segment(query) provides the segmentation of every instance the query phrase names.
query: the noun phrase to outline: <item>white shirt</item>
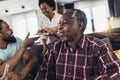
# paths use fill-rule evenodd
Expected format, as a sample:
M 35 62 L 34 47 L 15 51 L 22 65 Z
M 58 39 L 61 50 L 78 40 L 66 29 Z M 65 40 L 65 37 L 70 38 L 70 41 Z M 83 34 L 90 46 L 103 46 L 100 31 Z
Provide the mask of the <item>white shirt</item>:
M 44 16 L 41 18 L 40 17 L 39 28 L 44 29 L 47 27 L 49 28 L 53 28 L 54 27 L 58 25 L 56 24 L 58 24 L 60 19 L 62 15 L 60 14 L 55 13 L 54 17 L 53 17 L 50 22 L 50 19 L 48 17 Z M 40 44 L 42 44 L 42 40 L 41 42 L 42 39 L 47 39 L 47 44 L 50 43 L 52 43 L 50 42 L 54 40 L 51 40 L 48 36 L 42 35 L 40 37 Z

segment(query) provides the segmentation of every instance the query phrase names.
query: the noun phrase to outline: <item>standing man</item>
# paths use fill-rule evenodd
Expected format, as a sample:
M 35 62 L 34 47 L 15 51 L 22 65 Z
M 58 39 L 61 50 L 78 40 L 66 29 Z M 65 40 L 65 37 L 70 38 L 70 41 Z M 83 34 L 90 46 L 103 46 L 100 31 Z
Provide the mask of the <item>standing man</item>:
M 34 42 L 34 41 L 38 39 L 38 37 L 34 38 L 29 38 L 29 33 L 26 37 L 24 41 L 23 41 L 19 38 L 13 36 L 13 31 L 8 24 L 4 21 L 0 19 L 0 77 L 3 76 L 5 68 L 6 63 L 10 65 L 8 73 L 9 72 L 10 72 L 8 77 L 4 77 L 7 78 L 9 80 L 14 80 L 13 76 L 16 75 L 17 78 L 17 75 L 20 79 L 21 80 L 25 79 L 25 78 L 28 74 L 35 64 L 37 60 L 36 56 L 33 53 L 30 48 L 27 47 L 30 47 Z
M 87 19 L 85 14 L 83 11 L 76 9 L 70 9 L 65 12 L 60 20 L 60 24 L 59 22 L 60 28 L 60 34 L 63 36 L 60 41 L 54 43 L 53 48 L 47 52 L 45 56 L 43 65 L 41 66 L 39 71 L 35 79 L 36 80 L 120 80 L 120 61 L 111 50 L 106 43 L 92 36 L 90 36 L 83 34 L 86 27 L 87 21 Z

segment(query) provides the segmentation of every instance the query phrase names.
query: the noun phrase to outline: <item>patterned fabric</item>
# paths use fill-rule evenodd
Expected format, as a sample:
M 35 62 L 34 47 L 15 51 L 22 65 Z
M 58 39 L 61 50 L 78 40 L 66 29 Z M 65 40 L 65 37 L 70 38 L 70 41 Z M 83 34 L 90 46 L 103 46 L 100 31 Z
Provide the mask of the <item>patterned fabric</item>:
M 120 62 L 113 52 L 109 49 L 107 44 L 105 42 L 101 41 L 98 39 L 97 38 L 85 35 L 84 35 L 80 41 L 75 45 L 77 45 L 75 49 L 72 49 L 66 41 L 61 42 L 63 41 L 56 42 L 51 50 L 47 52 L 42 66 L 41 65 L 38 73 L 35 79 L 36 80 L 100 80 L 102 79 L 107 80 L 116 79 L 114 80 L 120 79 L 119 77 L 120 75 L 119 73 L 120 69 Z

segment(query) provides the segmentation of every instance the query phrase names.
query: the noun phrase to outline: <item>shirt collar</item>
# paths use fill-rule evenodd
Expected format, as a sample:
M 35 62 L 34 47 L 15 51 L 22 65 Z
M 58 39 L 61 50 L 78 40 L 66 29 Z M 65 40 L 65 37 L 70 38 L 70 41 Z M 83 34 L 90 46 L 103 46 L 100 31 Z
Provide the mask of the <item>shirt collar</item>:
M 78 41 L 80 42 L 76 43 L 78 44 L 76 45 L 82 49 L 86 49 L 86 43 L 87 45 L 86 40 L 86 35 L 82 34 L 84 35 L 80 38 L 82 39 Z
M 86 42 L 85 39 L 86 41 L 86 35 L 82 34 L 81 38 L 80 38 L 76 44 L 77 45 L 76 48 L 78 47 L 82 49 L 86 49 L 86 44 L 85 46 Z M 65 40 L 63 44 L 64 48 L 65 49 L 68 47 L 70 47 L 66 41 Z

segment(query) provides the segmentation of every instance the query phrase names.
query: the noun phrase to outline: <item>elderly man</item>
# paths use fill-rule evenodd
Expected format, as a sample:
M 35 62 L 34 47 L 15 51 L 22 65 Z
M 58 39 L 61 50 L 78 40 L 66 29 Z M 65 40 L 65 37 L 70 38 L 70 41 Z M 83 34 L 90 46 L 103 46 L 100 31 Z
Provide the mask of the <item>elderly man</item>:
M 87 21 L 85 13 L 83 11 L 76 9 L 70 9 L 65 12 L 60 20 L 60 32 L 59 32 L 62 36 L 60 41 L 55 42 L 52 49 L 48 51 L 47 52 L 45 56 L 43 64 L 40 68 L 35 80 L 112 80 L 110 79 L 117 80 L 117 79 L 119 80 L 120 72 L 120 62 L 118 59 L 111 50 L 106 43 L 94 37 L 83 34 L 84 31 L 86 27 Z
M 8 79 L 6 80 L 14 80 L 15 77 L 16 79 L 19 75 L 20 80 L 22 80 L 27 76 L 29 72 L 33 67 L 37 60 L 36 56 L 33 53 L 30 48 L 27 47 L 31 46 L 34 42 L 34 41 L 38 39 L 40 37 L 30 38 L 29 37 L 29 33 L 26 37 L 24 41 L 23 41 L 19 38 L 13 36 L 13 31 L 6 22 L 0 19 L 0 77 L 3 76 L 5 68 L 6 63 L 10 65 L 8 72 L 11 72 L 6 74 L 7 76 L 4 77 Z

